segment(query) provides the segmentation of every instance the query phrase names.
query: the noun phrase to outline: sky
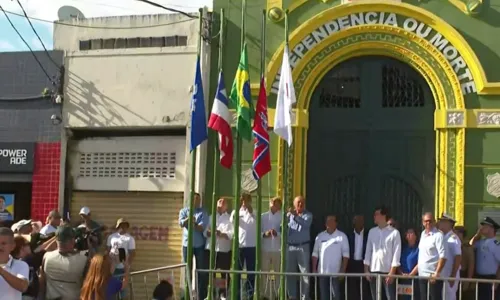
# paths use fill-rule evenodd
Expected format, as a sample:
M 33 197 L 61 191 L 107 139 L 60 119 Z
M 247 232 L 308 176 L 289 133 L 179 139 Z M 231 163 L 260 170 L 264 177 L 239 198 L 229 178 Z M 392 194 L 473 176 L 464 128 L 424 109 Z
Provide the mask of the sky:
M 61 6 L 72 6 L 77 8 L 83 13 L 86 18 L 108 16 L 153 14 L 168 13 L 167 11 L 135 0 L 19 0 L 29 17 L 50 21 L 58 20 L 58 11 Z M 42 50 L 43 46 L 38 39 L 24 16 L 21 8 L 16 0 L 0 0 L 1 7 L 6 11 L 8 16 L 18 31 L 33 50 Z M 0 11 L 0 52 L 23 51 L 30 51 L 25 44 L 9 23 L 4 13 Z M 187 12 L 197 12 L 200 7 L 206 6 L 210 8 L 212 4 L 212 0 L 150 0 L 161 5 L 168 7 Z M 36 21 L 38 20 L 31 20 L 36 31 L 41 38 L 43 43 L 48 50 L 52 49 L 52 43 L 53 25 L 49 22 Z M 20 14 L 23 16 L 17 16 L 10 13 Z

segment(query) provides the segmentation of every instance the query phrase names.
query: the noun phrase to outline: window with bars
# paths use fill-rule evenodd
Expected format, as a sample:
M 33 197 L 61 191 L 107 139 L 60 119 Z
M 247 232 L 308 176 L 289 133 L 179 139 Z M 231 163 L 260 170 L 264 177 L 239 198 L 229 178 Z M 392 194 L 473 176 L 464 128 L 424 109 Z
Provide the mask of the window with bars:
M 320 100 L 319 104 L 320 108 L 359 108 L 361 105 L 361 96 L 360 73 L 358 65 L 347 65 L 328 75 L 325 79 L 328 83 L 322 86 L 320 96 Z
M 390 65 L 384 65 L 382 69 L 382 107 L 386 108 L 407 107 L 425 107 L 424 92 L 421 82 L 416 78 L 398 66 Z
M 125 38 L 114 38 L 100 39 L 80 40 L 79 43 L 79 49 L 83 51 L 90 50 L 115 49 L 136 48 L 165 47 L 172 47 L 187 46 L 188 38 L 187 36 L 174 35 L 176 36 L 145 37 Z
M 176 178 L 176 152 L 79 152 L 79 176 L 83 178 L 151 178 L 172 179 Z

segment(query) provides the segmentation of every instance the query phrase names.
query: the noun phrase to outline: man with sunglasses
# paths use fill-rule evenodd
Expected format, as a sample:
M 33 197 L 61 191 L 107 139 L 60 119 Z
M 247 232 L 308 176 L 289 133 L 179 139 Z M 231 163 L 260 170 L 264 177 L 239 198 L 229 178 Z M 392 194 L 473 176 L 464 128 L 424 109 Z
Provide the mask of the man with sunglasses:
M 433 213 L 428 212 L 423 214 L 422 219 L 424 230 L 421 235 L 419 246 L 419 251 L 418 262 L 417 264 L 410 274 L 410 276 L 415 276 L 426 277 L 429 279 L 419 279 L 420 300 L 441 300 L 443 293 L 443 281 L 437 280 L 441 275 L 441 273 L 446 263 L 444 237 L 442 232 L 437 229 L 435 219 Z M 429 298 L 427 298 L 427 294 L 429 294 Z

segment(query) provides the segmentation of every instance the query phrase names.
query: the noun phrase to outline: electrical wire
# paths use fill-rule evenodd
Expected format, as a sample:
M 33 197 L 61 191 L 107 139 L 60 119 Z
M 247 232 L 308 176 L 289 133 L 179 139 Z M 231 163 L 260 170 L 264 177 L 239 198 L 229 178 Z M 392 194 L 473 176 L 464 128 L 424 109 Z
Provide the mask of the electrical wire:
M 183 11 L 167 7 L 157 3 L 147 0 L 136 0 L 136 1 L 145 3 L 155 7 L 161 8 L 168 11 L 178 13 L 188 17 L 192 19 L 196 19 L 200 18 L 198 16 L 194 16 Z
M 104 26 L 93 26 L 89 25 L 71 24 L 58 21 L 52 21 L 44 19 L 28 16 L 29 19 L 32 20 L 46 23 L 55 24 L 63 26 L 83 28 L 94 29 L 116 29 L 120 30 L 141 29 L 152 28 L 173 25 L 192 21 L 192 19 L 188 19 L 161 24 L 148 25 L 140 26 L 122 27 Z M 24 15 L 12 11 L 2 10 L 6 13 L 16 16 L 25 17 Z
M 10 24 L 11 26 L 24 43 L 28 48 L 36 61 L 44 73 L 45 75 L 50 81 L 54 86 L 55 84 L 55 82 L 54 81 L 45 69 L 44 67 L 32 49 L 26 41 L 22 35 L 15 26 L 10 19 L 8 15 L 5 11 L 1 5 L 0 4 L 0 9 L 4 14 L 7 20 Z
M 135 11 L 134 9 L 127 7 L 114 5 L 103 3 L 86 0 L 70 0 L 68 1 L 80 2 L 84 2 L 95 5 L 107 7 L 114 8 L 131 11 Z M 197 9 L 200 7 L 190 6 L 189 6 L 174 4 L 169 3 L 164 5 L 171 7 L 175 7 L 191 9 Z
M 19 5 L 22 10 L 25 17 L 32 29 L 34 33 L 40 42 L 43 48 L 45 53 L 52 63 L 58 68 L 60 68 L 60 66 L 52 57 L 45 46 L 41 38 L 35 29 L 26 12 L 24 8 L 19 0 L 17 0 L 18 5 Z

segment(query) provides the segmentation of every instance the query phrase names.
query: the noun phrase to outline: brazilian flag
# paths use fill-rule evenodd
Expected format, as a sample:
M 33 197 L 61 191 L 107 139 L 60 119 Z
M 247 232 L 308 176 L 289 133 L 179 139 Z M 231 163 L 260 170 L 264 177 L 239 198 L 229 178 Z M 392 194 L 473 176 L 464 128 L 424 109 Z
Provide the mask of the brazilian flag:
M 241 55 L 239 64 L 229 97 L 231 102 L 237 113 L 237 131 L 239 136 L 248 141 L 251 141 L 252 137 L 252 126 L 251 121 L 254 115 L 254 111 L 251 96 L 248 62 L 247 45 L 245 42 L 243 48 Z

